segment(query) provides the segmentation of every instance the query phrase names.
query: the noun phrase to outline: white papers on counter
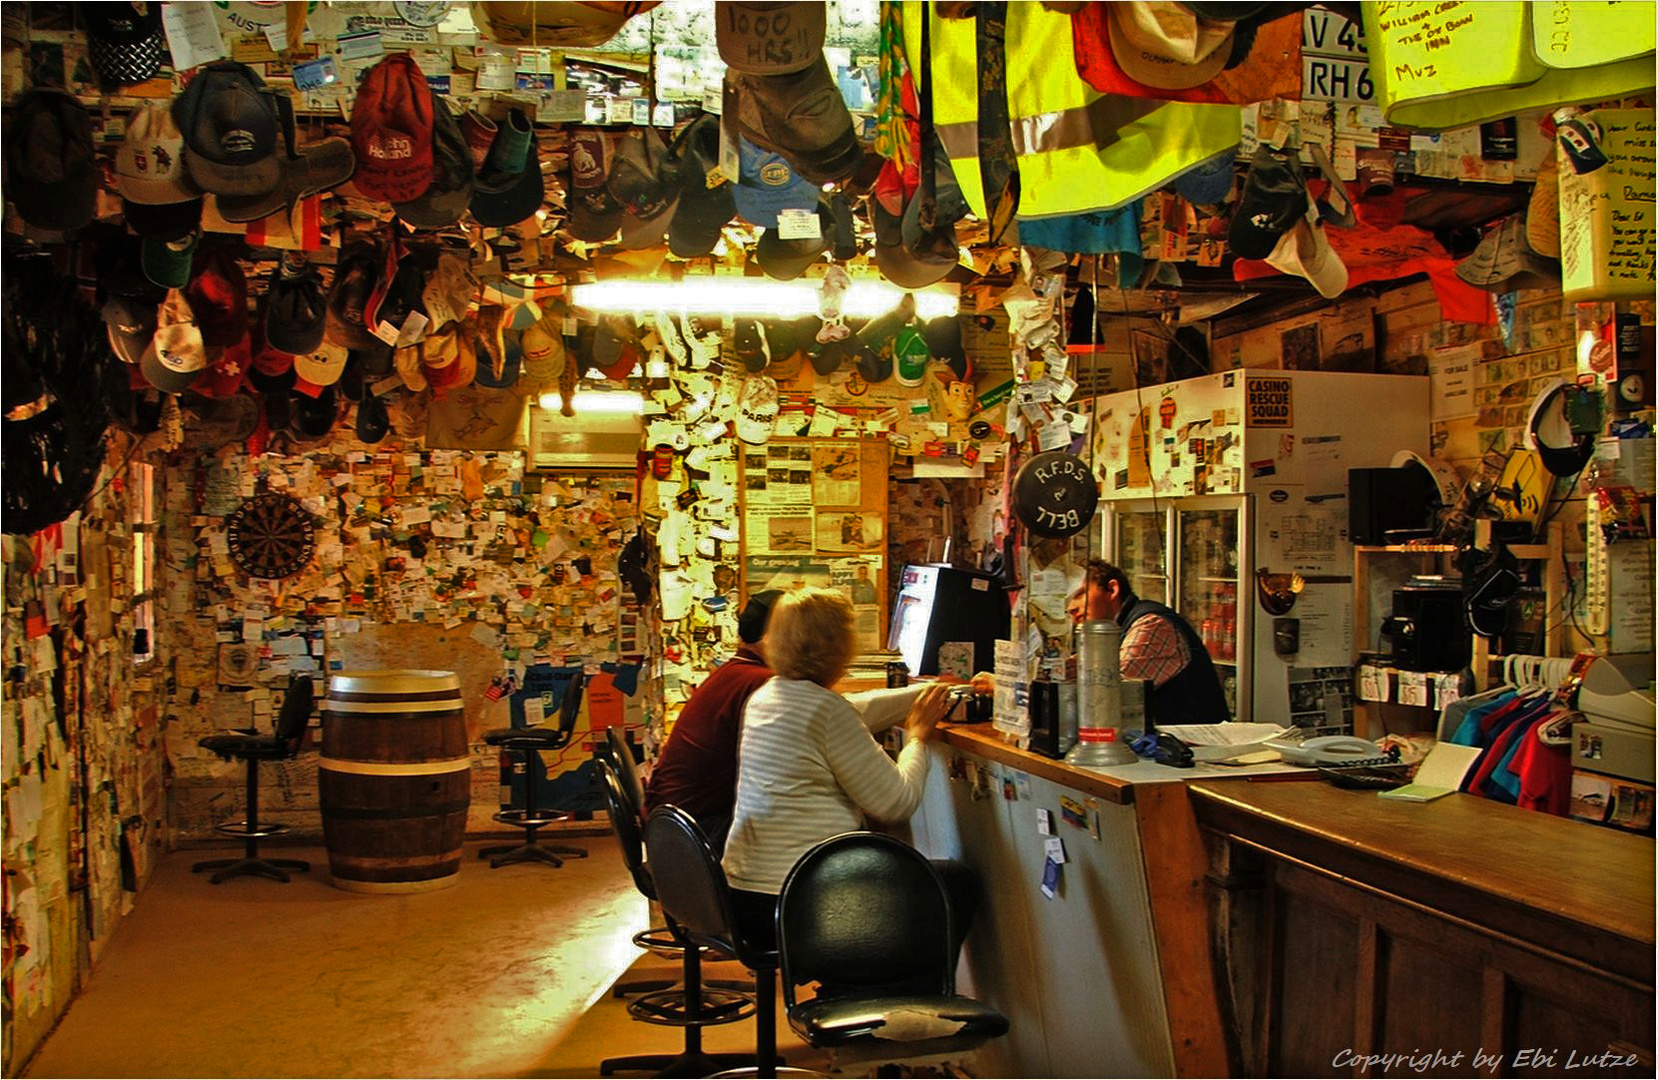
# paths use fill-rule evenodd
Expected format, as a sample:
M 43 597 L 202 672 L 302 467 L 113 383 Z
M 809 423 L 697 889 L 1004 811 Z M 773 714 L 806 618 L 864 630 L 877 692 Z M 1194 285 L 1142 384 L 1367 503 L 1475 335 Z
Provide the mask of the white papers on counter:
M 1260 745 L 1266 740 L 1281 736 L 1287 729 L 1278 724 L 1229 722 L 1222 724 L 1190 725 L 1159 725 L 1158 730 L 1174 735 L 1192 747 L 1194 759 L 1201 763 L 1259 764 L 1273 761 L 1277 756 L 1276 752 Z

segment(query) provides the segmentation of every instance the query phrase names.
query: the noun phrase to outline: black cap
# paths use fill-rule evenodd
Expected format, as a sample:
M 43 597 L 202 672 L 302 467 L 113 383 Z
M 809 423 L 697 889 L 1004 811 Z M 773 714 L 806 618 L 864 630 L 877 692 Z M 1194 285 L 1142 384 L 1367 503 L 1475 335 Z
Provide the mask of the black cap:
M 6 195 L 25 222 L 42 229 L 67 230 L 90 224 L 102 175 L 93 145 L 90 116 L 75 98 L 61 90 L 29 90 L 18 101 L 6 130 Z
M 440 98 L 435 98 L 433 110 L 433 180 L 426 192 L 412 201 L 393 205 L 401 220 L 418 229 L 444 228 L 454 224 L 468 210 L 474 189 L 474 168 L 471 153 L 454 114 Z
M 738 616 L 738 631 L 740 640 L 747 644 L 753 644 L 761 640 L 764 635 L 772 607 L 785 594 L 780 590 L 765 590 L 758 593 L 751 594 Z
M 339 412 L 336 390 L 334 386 L 327 386 L 315 398 L 305 394 L 293 394 L 293 413 L 289 430 L 297 437 L 306 440 L 323 438 L 329 434 L 337 421 Z
M 706 113 L 684 129 L 669 150 L 669 168 L 679 169 L 683 178 L 679 202 L 670 222 L 668 233 L 670 251 L 679 258 L 694 258 L 709 254 L 719 240 L 722 228 L 736 216 L 736 207 L 732 185 L 724 182 L 712 188 L 707 186 L 706 175 L 719 162 L 719 119 Z
M 358 440 L 368 444 L 375 444 L 383 440 L 389 431 L 390 425 L 388 412 L 382 398 L 368 393 L 358 404 L 355 421 L 355 430 Z
M 266 342 L 275 350 L 294 355 L 308 354 L 317 350 L 323 342 L 327 308 L 326 298 L 320 275 L 311 267 L 298 274 L 287 273 L 280 265 L 274 272 L 263 305 L 263 321 Z
M 1263 143 L 1254 154 L 1239 203 L 1230 223 L 1228 243 L 1233 254 L 1241 258 L 1263 259 L 1271 254 L 1280 237 L 1307 213 L 1307 194 L 1299 163 L 1293 156 L 1281 156 Z
M 165 51 L 159 3 L 136 5 L 124 0 L 116 3 L 84 3 L 80 5 L 88 34 L 88 53 L 101 79 L 106 85 L 118 86 L 144 82 L 155 77 L 160 71 Z

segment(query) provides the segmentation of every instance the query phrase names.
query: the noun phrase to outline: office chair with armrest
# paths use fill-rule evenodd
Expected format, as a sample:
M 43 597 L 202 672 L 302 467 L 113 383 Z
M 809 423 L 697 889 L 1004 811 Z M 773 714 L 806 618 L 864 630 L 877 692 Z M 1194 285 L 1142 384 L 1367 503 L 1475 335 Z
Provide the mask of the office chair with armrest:
M 314 702 L 314 685 L 308 674 L 292 674 L 271 735 L 266 736 L 251 728 L 219 733 L 198 740 L 198 745 L 226 760 L 241 759 L 246 762 L 247 817 L 243 820 L 218 824 L 215 831 L 244 840 L 245 850 L 242 858 L 201 861 L 192 865 L 192 872 L 213 871 L 210 882 L 217 885 L 228 878 L 245 875 L 260 876 L 287 883 L 290 879 L 288 871 L 309 871 L 310 865 L 304 860 L 259 857 L 258 840 L 288 832 L 288 825 L 260 821 L 258 771 L 260 761 L 289 759 L 298 753 Z
M 557 844 L 542 844 L 536 837 L 537 829 L 569 818 L 569 814 L 543 810 L 538 803 L 537 767 L 531 756 L 540 751 L 558 751 L 569 745 L 584 694 L 585 674 L 579 673 L 572 677 L 560 703 L 557 726 L 509 727 L 485 732 L 484 742 L 509 753 L 515 751 L 525 755 L 525 807 L 504 809 L 493 815 L 497 822 L 525 829 L 526 835 L 523 843 L 487 847 L 480 850 L 479 857 L 491 857 L 491 868 L 522 862 L 544 862 L 561 867 L 563 856 L 583 858 L 589 854 L 585 849 Z

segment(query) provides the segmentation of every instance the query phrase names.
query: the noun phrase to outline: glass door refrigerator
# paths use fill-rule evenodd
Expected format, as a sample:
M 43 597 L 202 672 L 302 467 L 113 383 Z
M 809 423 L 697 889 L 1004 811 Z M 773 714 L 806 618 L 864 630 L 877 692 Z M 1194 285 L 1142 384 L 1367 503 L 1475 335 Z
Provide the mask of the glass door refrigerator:
M 1138 596 L 1164 603 L 1182 615 L 1202 639 L 1219 674 L 1231 717 L 1239 720 L 1239 697 L 1249 700 L 1248 669 L 1240 670 L 1238 642 L 1250 640 L 1249 610 L 1237 604 L 1240 557 L 1247 563 L 1248 499 L 1237 496 L 1213 496 L 1165 500 L 1112 502 L 1105 505 L 1106 557 L 1124 571 Z
M 1428 379 L 1419 377 L 1300 371 L 1241 370 L 1103 396 L 1095 400 L 1093 462 L 1103 486 L 1099 549 L 1125 572 L 1138 595 L 1163 602 L 1185 617 L 1204 642 L 1222 678 L 1233 719 L 1331 728 L 1351 716 L 1351 601 L 1353 557 L 1347 538 L 1347 469 L 1389 466 L 1400 451 L 1428 454 Z M 1269 615 L 1258 602 L 1257 575 L 1301 575 L 1302 587 L 1287 615 Z

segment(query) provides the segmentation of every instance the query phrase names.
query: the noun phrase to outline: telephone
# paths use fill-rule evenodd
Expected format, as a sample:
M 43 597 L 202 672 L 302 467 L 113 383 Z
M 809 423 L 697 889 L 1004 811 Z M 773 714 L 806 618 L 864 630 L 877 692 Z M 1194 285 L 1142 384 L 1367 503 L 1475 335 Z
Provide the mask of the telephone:
M 1278 738 L 1266 740 L 1261 744 L 1264 748 L 1275 750 L 1290 764 L 1318 767 L 1330 766 L 1368 765 L 1392 760 L 1376 743 L 1354 736 L 1321 736 L 1299 741 Z

